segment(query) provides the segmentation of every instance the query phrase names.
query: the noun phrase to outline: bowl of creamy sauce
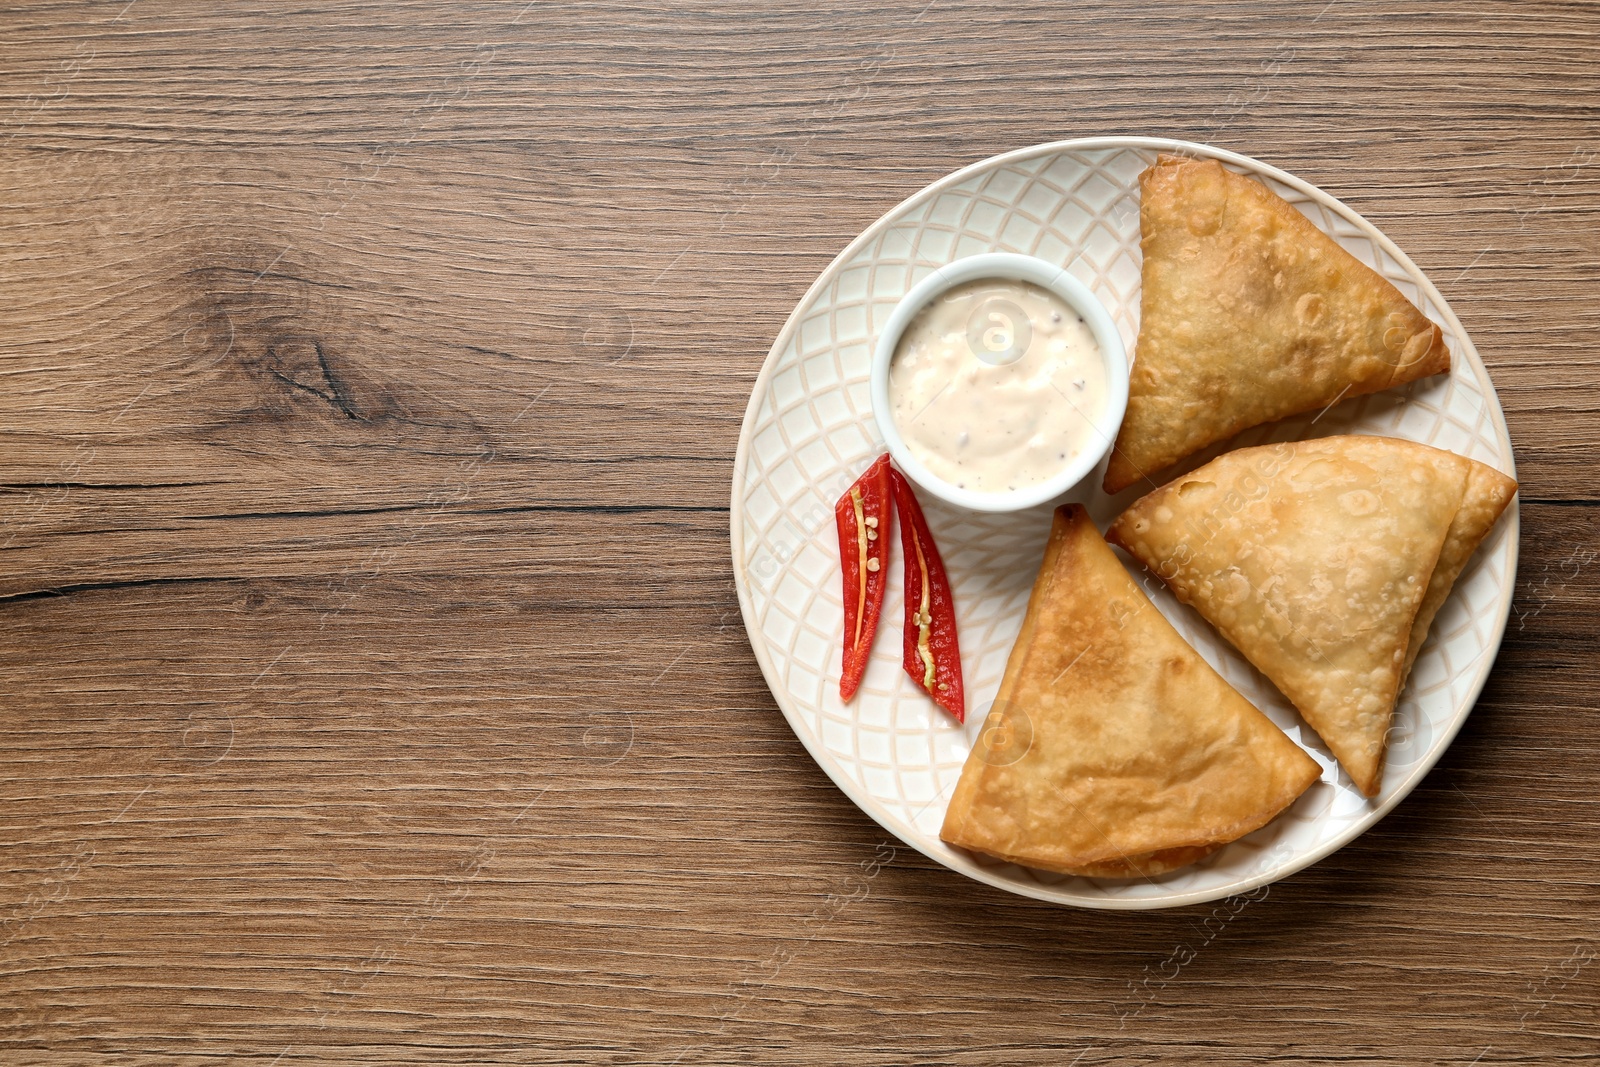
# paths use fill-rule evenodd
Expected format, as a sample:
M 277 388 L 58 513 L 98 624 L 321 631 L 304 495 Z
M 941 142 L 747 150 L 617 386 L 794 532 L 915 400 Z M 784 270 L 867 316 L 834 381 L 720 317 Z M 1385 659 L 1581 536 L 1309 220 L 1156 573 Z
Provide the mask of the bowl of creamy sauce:
M 1064 495 L 1091 474 L 1109 452 L 1127 405 L 1129 367 L 1122 340 L 1103 305 L 1062 267 L 1031 256 L 993 252 L 957 260 L 921 280 L 896 306 L 879 337 L 873 358 L 871 384 L 874 415 L 898 467 L 923 488 L 959 507 L 996 512 L 1032 507 Z

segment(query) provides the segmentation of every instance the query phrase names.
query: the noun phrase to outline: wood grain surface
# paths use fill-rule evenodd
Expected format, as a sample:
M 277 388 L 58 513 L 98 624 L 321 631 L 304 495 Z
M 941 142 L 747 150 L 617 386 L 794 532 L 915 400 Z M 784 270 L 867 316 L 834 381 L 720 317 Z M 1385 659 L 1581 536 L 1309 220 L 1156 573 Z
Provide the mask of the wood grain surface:
M 860 2 L 63 2 L 0 4 L 0 1064 L 303 1064 L 1579 1064 L 1600 1058 L 1600 780 L 1596 296 L 1600 272 L 1600 8 L 1591 2 Z M 1514 616 L 1493 677 L 1463 733 L 1422 787 L 1368 835 L 1302 874 L 1230 903 L 1139 915 L 1076 911 L 1009 896 L 942 870 L 888 837 L 829 783 L 788 730 L 754 665 L 730 580 L 727 506 L 733 454 L 747 394 L 773 336 L 816 274 L 864 225 L 930 181 L 986 155 L 1047 140 L 1105 133 L 1172 135 L 1244 151 L 1319 184 L 1377 222 L 1441 285 L 1491 367 L 1518 451 L 1524 537 Z

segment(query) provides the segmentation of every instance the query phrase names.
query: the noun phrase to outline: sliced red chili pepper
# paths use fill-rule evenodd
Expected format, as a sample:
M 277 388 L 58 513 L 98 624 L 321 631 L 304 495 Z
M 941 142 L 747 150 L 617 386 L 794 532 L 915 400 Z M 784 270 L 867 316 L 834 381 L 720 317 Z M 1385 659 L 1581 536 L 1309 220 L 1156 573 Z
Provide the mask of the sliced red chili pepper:
M 846 702 L 853 697 L 865 672 L 887 588 L 889 536 L 893 528 L 894 512 L 888 453 L 883 455 L 838 500 L 835 510 L 843 569 L 845 622 L 843 667 L 840 682 L 840 696 Z
M 964 720 L 964 691 L 953 601 L 946 573 L 924 516 L 907 480 L 897 471 L 890 471 L 901 528 L 901 540 L 905 566 L 904 668 L 914 681 L 960 722 Z

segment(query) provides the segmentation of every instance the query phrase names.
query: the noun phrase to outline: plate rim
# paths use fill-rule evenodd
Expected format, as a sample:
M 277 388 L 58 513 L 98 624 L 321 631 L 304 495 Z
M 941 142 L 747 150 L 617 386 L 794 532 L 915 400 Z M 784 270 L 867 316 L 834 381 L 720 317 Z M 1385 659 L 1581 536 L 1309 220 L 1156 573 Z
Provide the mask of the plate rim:
M 1322 860 L 1363 835 L 1407 797 L 1442 758 L 1473 711 L 1497 659 L 1511 612 L 1520 553 L 1520 494 L 1515 495 L 1498 524 L 1507 543 L 1509 580 L 1490 636 L 1464 700 L 1440 733 L 1433 750 L 1416 763 L 1387 800 L 1373 806 L 1334 838 L 1219 893 L 1212 889 L 1193 889 L 1155 897 L 1064 898 L 1043 884 L 1029 885 L 992 875 L 987 868 L 967 860 L 960 867 L 922 847 L 895 826 L 900 821 L 874 809 L 875 803 L 833 767 L 832 762 L 796 724 L 756 626 L 744 560 L 743 499 L 752 421 L 769 387 L 775 361 L 799 328 L 805 310 L 843 263 L 896 222 L 908 210 L 981 172 L 1040 156 L 1065 152 L 1136 148 L 1177 152 L 1229 162 L 1266 175 L 1330 209 L 1352 224 L 1413 277 L 1458 339 L 1486 400 L 1491 424 L 1508 446 L 1507 474 L 1516 478 L 1515 455 L 1500 399 L 1476 346 L 1437 286 L 1388 236 L 1343 201 L 1297 176 L 1244 154 L 1206 144 L 1162 137 L 1103 135 L 1044 142 L 982 158 L 929 183 L 885 211 L 836 254 L 797 301 L 768 350 L 757 373 L 741 420 L 730 490 L 730 552 L 741 615 L 751 648 L 766 684 L 791 731 L 814 762 L 863 814 L 906 845 L 944 868 L 1003 891 L 1057 905 L 1102 910 L 1152 910 L 1204 903 L 1241 894 L 1287 878 Z

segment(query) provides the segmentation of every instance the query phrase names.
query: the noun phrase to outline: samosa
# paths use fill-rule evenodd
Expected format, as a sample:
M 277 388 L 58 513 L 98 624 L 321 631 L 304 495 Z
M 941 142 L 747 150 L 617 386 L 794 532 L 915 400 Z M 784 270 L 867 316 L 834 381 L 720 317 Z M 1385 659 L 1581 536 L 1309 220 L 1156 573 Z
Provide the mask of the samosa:
M 1232 451 L 1134 502 L 1113 524 L 1106 535 L 1141 561 L 1217 629 L 1287 697 L 1322 738 L 1363 793 L 1372 797 L 1379 789 L 1392 714 L 1405 676 L 1453 582 L 1514 494 L 1516 482 L 1486 466 L 1428 445 L 1377 436 L 1338 436 Z
M 1216 162 L 1165 156 L 1141 175 L 1141 243 L 1143 251 L 1140 328 L 1134 354 L 1127 409 L 1104 480 L 1106 492 L 1116 492 L 1144 479 L 1154 488 L 1157 473 L 1188 455 L 1250 427 L 1327 406 L 1343 398 L 1378 391 L 1449 370 L 1450 358 L 1441 330 L 1385 279 L 1354 257 L 1276 193 Z
M 1046 553 L 984 734 L 965 764 L 940 833 L 945 842 L 1034 868 L 1099 877 L 1152 876 L 1198 860 L 1222 845 L 1263 826 L 1304 792 L 1320 775 L 1319 765 L 1210 667 L 1147 599 L 1078 504 L 1057 509 Z

